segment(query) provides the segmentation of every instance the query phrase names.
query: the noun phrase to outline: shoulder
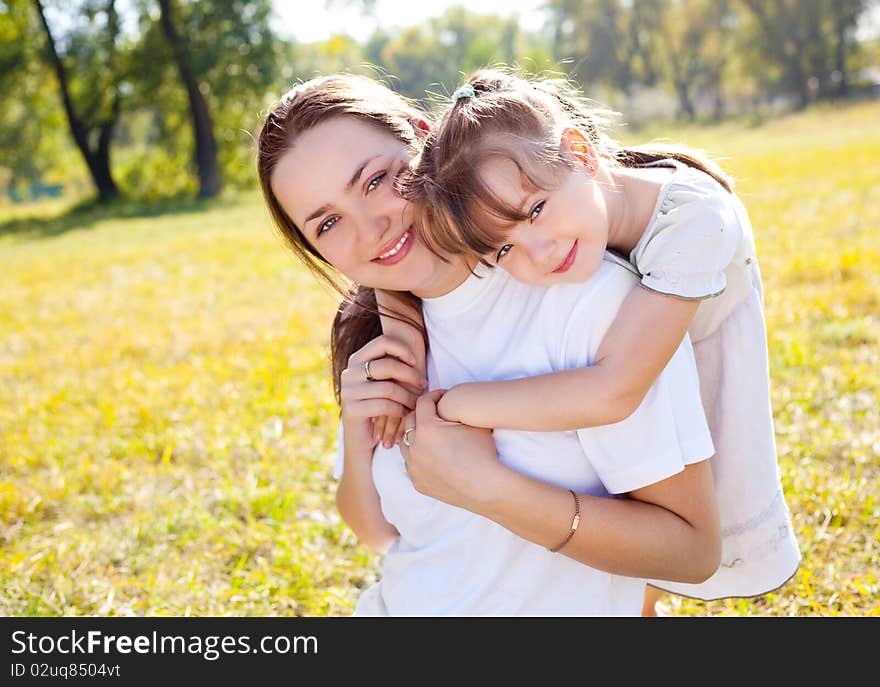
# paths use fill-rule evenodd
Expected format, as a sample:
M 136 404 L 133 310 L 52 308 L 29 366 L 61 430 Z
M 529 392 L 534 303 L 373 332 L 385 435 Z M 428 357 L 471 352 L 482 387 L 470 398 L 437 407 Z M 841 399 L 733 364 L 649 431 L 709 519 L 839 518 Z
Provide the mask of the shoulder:
M 743 237 L 743 229 L 737 209 L 737 197 L 727 190 L 714 178 L 700 170 L 681 165 L 661 190 L 655 214 L 638 243 L 630 254 L 630 259 L 642 276 L 644 285 L 652 290 L 685 298 L 706 298 L 720 293 L 725 287 L 723 272 L 732 259 Z
M 710 175 L 698 169 L 681 165 L 672 176 L 662 191 L 655 220 L 646 232 L 652 239 L 665 232 L 684 232 L 695 235 L 702 233 L 712 238 L 728 229 L 734 229 L 739 223 L 736 211 L 735 195 L 729 191 Z
M 556 351 L 556 367 L 567 368 L 589 364 L 626 297 L 639 282 L 638 275 L 626 261 L 608 252 L 595 275 L 585 282 L 576 284 L 563 284 L 548 288 L 547 297 L 549 307 L 541 310 L 541 325 L 551 350 Z M 545 315 L 553 320 L 545 319 Z

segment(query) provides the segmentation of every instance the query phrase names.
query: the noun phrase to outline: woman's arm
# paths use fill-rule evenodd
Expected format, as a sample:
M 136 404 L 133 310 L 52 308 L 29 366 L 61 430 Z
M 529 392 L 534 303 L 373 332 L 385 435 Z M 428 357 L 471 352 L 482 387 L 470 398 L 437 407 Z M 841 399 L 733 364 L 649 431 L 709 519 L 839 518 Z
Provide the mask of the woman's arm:
M 381 335 L 369 342 L 350 357 L 347 368 L 342 372 L 340 382 L 340 396 L 344 451 L 343 473 L 336 494 L 337 507 L 342 518 L 363 544 L 383 554 L 398 536 L 396 528 L 386 521 L 380 507 L 379 496 L 372 479 L 373 452 L 377 442 L 374 438 L 372 418 L 381 415 L 396 418 L 402 417 L 415 407 L 416 397 L 411 388 L 417 379 L 417 374 L 410 362 L 415 360 L 408 349 L 399 341 Z M 365 363 L 368 362 L 373 380 L 367 380 Z
M 443 397 L 438 405 L 438 413 L 442 418 L 476 427 L 513 429 L 528 431 L 564 431 L 615 423 L 623 420 L 633 413 L 679 346 L 701 301 L 680 299 L 635 287 L 627 297 L 600 345 L 593 365 L 514 380 L 465 383 L 452 388 Z
M 709 462 L 704 461 L 687 466 L 682 472 L 630 494 L 630 498 L 603 498 L 580 494 L 581 520 L 577 532 L 559 552 L 589 566 L 619 575 L 699 583 L 713 574 L 720 562 L 720 528 Z M 416 427 L 409 448 L 402 446 L 408 473 L 418 491 L 491 519 L 514 533 L 547 549 L 560 543 L 568 533 L 574 512 L 574 501 L 568 490 L 533 479 L 506 467 L 499 460 L 490 431 L 445 421 L 436 414 L 436 402 L 442 392 L 433 392 L 418 399 L 415 417 L 407 422 Z

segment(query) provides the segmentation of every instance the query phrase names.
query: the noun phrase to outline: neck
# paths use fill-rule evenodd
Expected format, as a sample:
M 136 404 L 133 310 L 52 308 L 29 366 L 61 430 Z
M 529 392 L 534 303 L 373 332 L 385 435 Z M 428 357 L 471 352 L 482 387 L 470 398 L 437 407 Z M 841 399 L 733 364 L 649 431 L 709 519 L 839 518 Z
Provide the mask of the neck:
M 478 262 L 471 257 L 459 256 L 452 256 L 447 263 L 438 260 L 438 266 L 433 276 L 427 283 L 412 291 L 413 295 L 422 298 L 436 298 L 448 294 L 462 284 L 470 275 L 472 270 Z
M 613 185 L 613 194 L 610 206 L 610 214 L 608 247 L 618 252 L 628 255 L 641 238 L 652 216 L 663 181 L 670 172 L 665 169 L 618 168 L 612 171 Z

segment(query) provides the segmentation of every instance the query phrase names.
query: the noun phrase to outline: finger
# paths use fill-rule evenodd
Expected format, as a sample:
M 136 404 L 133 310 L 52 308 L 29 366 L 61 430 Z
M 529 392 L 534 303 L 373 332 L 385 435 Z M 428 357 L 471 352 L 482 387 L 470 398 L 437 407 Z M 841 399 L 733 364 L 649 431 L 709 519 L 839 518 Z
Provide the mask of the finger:
M 416 368 L 390 356 L 370 361 L 370 372 L 374 380 L 392 380 L 404 385 L 415 394 L 423 393 L 424 386 L 421 374 Z M 364 370 L 364 380 L 366 375 Z
M 385 335 L 381 335 L 372 340 L 349 357 L 348 368 L 362 367 L 366 361 L 370 361 L 387 356 L 393 356 L 411 365 L 415 365 L 416 360 L 409 346 L 397 339 Z
M 375 418 L 372 439 L 374 443 L 378 443 L 382 438 L 386 431 L 386 427 L 388 423 L 388 416 L 384 415 Z
M 416 424 L 420 425 L 429 423 L 433 421 L 441 419 L 438 414 L 436 406 L 445 391 L 439 389 L 424 394 L 418 397 L 415 410 L 416 420 Z
M 394 445 L 396 436 L 398 432 L 398 428 L 402 422 L 402 418 L 396 418 L 390 417 L 386 419 L 383 438 L 383 444 L 387 449 Z
M 379 417 L 384 415 L 396 417 L 403 417 L 410 413 L 410 410 L 401 404 L 387 399 L 368 399 L 356 402 L 354 408 L 349 414 L 354 417 Z
M 385 381 L 377 381 L 373 382 L 367 382 L 341 390 L 340 397 L 343 402 L 350 402 L 378 398 L 383 398 L 395 401 L 411 410 L 415 408 L 417 396 L 395 382 Z

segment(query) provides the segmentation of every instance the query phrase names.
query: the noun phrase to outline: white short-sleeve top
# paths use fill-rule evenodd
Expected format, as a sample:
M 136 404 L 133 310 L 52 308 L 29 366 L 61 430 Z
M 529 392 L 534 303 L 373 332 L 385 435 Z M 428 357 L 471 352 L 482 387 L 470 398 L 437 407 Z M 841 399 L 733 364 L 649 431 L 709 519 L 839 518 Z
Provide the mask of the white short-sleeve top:
M 699 372 L 703 405 L 716 449 L 712 466 L 722 530 L 722 561 L 717 573 L 701 584 L 688 584 L 654 580 L 655 585 L 677 593 L 702 599 L 756 596 L 778 588 L 793 576 L 800 563 L 800 552 L 780 481 L 771 405 L 767 339 L 763 308 L 763 288 L 750 219 L 740 199 L 707 173 L 673 160 L 664 160 L 650 165 L 675 168 L 661 187 L 650 222 L 629 257 L 640 274 L 643 288 L 685 299 L 703 299 L 689 328 Z
M 755 248 L 750 223 L 741 221 L 746 213 L 737 197 L 724 189 L 718 181 L 704 172 L 674 160 L 662 160 L 650 166 L 673 167 L 674 171 L 662 185 L 650 220 L 642 236 L 629 255 L 629 259 L 641 275 L 641 285 L 649 290 L 686 299 L 710 299 L 698 309 L 689 331 L 694 343 L 715 332 L 720 324 L 753 290 L 751 266 L 755 259 Z

